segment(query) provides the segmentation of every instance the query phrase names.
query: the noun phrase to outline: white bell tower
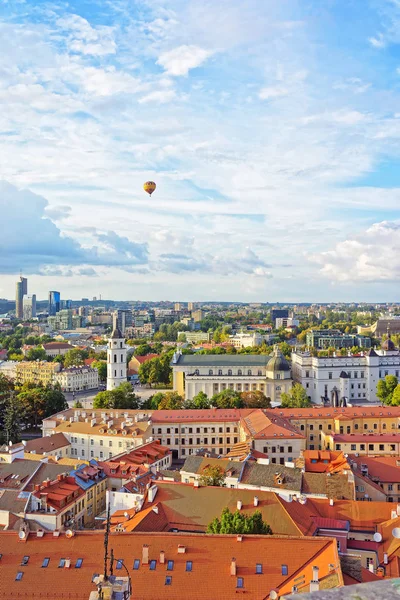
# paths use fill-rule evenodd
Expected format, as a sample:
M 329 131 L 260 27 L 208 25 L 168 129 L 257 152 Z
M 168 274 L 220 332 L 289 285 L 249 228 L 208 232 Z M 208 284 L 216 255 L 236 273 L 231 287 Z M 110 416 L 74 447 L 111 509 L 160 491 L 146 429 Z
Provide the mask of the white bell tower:
M 118 328 L 119 327 L 115 327 L 112 333 L 111 337 L 108 341 L 107 356 L 107 390 L 113 390 L 123 383 L 127 381 L 127 365 L 126 361 L 127 357 L 127 349 L 125 343 L 125 339 Z

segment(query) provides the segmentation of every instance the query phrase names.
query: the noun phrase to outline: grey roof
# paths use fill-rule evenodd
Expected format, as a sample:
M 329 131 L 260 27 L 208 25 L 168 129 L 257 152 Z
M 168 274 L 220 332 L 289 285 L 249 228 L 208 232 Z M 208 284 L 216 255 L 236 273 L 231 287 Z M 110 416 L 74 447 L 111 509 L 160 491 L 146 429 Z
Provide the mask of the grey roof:
M 208 355 L 181 355 L 176 364 L 187 366 L 222 366 L 235 366 L 239 367 L 266 366 L 271 359 L 270 355 L 252 355 L 240 354 L 236 355 L 220 354 L 218 355 L 210 354 Z
M 341 371 L 340 376 L 340 378 L 349 378 L 349 374 L 345 371 L 343 371 L 345 370 Z
M 34 452 L 39 454 L 43 454 L 44 452 L 48 452 L 57 450 L 66 446 L 71 446 L 69 441 L 62 432 L 51 435 L 26 441 L 25 451 L 30 453 Z
M 231 477 L 239 477 L 243 467 L 243 462 L 226 459 L 222 459 L 197 456 L 189 456 L 186 460 L 181 470 L 186 472 L 198 474 L 200 475 L 207 466 L 219 466 L 224 472 L 231 471 Z
M 116 327 L 112 332 L 110 340 L 111 339 L 123 339 L 123 337 L 118 327 Z
M 25 506 L 27 502 L 27 497 L 19 497 L 21 493 L 20 491 L 2 490 L 0 493 L 0 510 L 7 511 L 15 513 L 19 513 L 24 511 Z
M 378 355 L 372 347 L 366 354 L 366 356 L 375 357 L 379 356 Z
M 23 489 L 27 481 L 38 468 L 40 463 L 30 460 L 20 459 L 16 459 L 11 463 L 0 463 L 0 489 Z
M 201 463 L 204 459 L 204 457 L 200 456 L 196 456 L 192 455 L 192 456 L 187 457 L 184 464 L 181 469 L 183 471 L 191 473 L 197 473 Z
M 293 490 L 300 493 L 302 485 L 302 473 L 301 469 L 288 467 L 276 464 L 269 464 L 269 465 L 254 463 L 246 463 L 241 480 L 241 483 L 262 487 L 283 488 L 281 489 Z M 277 485 L 276 480 L 276 474 L 280 474 L 283 475 L 283 485 Z
M 290 371 L 290 367 L 289 363 L 278 348 L 276 348 L 272 357 L 267 366 L 267 371 L 272 372 L 286 371 Z
M 28 491 L 33 491 L 35 484 L 40 484 L 47 479 L 49 479 L 52 481 L 56 479 L 58 475 L 63 473 L 68 474 L 74 469 L 70 466 L 51 463 L 39 463 L 41 465 L 40 469 L 34 475 L 25 489 Z M 37 465 L 38 463 L 34 463 Z

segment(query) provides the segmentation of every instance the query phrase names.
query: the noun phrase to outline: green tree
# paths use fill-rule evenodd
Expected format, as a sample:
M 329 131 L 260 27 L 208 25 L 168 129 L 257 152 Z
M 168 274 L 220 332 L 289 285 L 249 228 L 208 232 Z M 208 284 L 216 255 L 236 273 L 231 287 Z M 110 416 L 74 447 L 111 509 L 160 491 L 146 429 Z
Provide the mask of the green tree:
M 184 399 L 178 393 L 174 392 L 167 392 L 162 396 L 164 396 L 161 400 L 158 405 L 158 410 L 178 410 L 183 409 L 184 405 Z
M 5 410 L 4 421 L 4 426 L 6 441 L 14 443 L 19 441 L 21 436 L 21 423 L 23 411 L 23 408 L 20 401 L 17 397 L 13 395 L 10 398 Z
M 230 389 L 226 389 L 213 395 L 211 399 L 211 404 L 219 408 L 242 408 L 244 405 L 243 400 L 240 393 Z
M 187 341 L 186 334 L 183 332 L 178 335 L 178 342 L 186 343 L 185 342 Z
M 81 409 L 83 408 L 83 404 L 78 400 L 75 400 L 74 405 L 73 403 L 73 408 L 76 409 Z
M 222 512 L 220 520 L 217 516 L 208 526 L 207 529 L 207 533 L 220 534 L 247 534 L 272 535 L 272 531 L 269 525 L 263 521 L 261 511 L 256 511 L 251 515 L 247 515 L 238 510 L 233 513 L 226 507 Z
M 63 362 L 65 367 L 78 366 L 83 365 L 85 359 L 89 358 L 89 352 L 78 348 L 73 348 L 66 353 L 63 358 L 64 358 Z
M 100 381 L 105 382 L 107 378 L 107 363 L 103 361 L 94 361 L 91 366 L 97 369 L 98 371 L 99 379 Z
M 224 470 L 220 466 L 216 465 L 209 465 L 204 468 L 200 477 L 199 482 L 201 486 L 223 486 L 225 485 L 224 481 L 225 477 Z
M 282 393 L 281 398 L 281 406 L 284 408 L 299 408 L 308 407 L 312 405 L 307 395 L 306 391 L 301 384 L 295 383 L 291 389 L 288 393 Z
M 29 361 L 34 361 L 38 360 L 43 361 L 47 360 L 47 356 L 46 352 L 43 348 L 37 347 L 39 348 L 32 348 L 28 351 L 26 355 L 26 359 Z
M 206 409 L 210 408 L 210 401 L 207 395 L 202 391 L 199 392 L 199 393 L 190 400 L 186 401 L 185 406 L 185 408 L 190 409 Z
M 243 401 L 244 406 L 247 408 L 271 408 L 271 399 L 265 396 L 262 391 L 256 390 L 258 391 L 251 391 L 243 392 L 240 394 Z
M 68 408 L 68 405 L 60 387 L 56 385 L 55 387 L 49 386 L 44 389 L 45 413 L 45 417 L 50 416 L 58 412 L 60 412 Z
M 392 405 L 393 395 L 395 390 L 398 385 L 398 378 L 393 375 L 386 375 L 384 379 L 379 380 L 377 386 L 377 395 L 383 404 Z
M 140 399 L 133 391 L 131 384 L 129 382 L 125 382 L 113 390 L 101 391 L 95 397 L 93 401 L 93 408 L 98 409 L 136 409 L 140 408 Z

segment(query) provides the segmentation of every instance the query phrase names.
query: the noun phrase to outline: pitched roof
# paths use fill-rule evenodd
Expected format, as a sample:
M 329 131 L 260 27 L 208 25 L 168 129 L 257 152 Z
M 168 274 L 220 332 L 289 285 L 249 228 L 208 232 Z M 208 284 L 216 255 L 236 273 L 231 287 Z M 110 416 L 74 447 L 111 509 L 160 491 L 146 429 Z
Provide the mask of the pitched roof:
M 70 445 L 70 443 L 63 433 L 60 432 L 52 435 L 34 439 L 28 440 L 25 444 L 25 452 L 30 453 L 41 453 L 41 454 L 57 450 L 65 447 Z
M 249 367 L 266 366 L 271 359 L 271 356 L 267 355 L 245 354 L 215 354 L 201 355 L 197 354 L 195 355 L 180 355 L 179 360 L 176 364 L 180 366 L 199 367 L 203 366 L 208 367 L 218 366 Z
M 292 490 L 300 493 L 302 485 L 302 474 L 301 469 L 285 467 L 285 466 L 273 464 L 265 465 L 267 464 L 250 463 L 246 462 L 241 479 L 241 484 L 244 484 L 263 487 L 270 487 L 288 490 Z M 278 479 L 283 482 L 278 485 Z
M 67 349 L 71 349 L 74 347 L 69 344 L 70 343 L 56 342 L 48 342 L 50 343 L 46 343 L 42 344 L 42 345 L 45 350 L 52 350 Z
M 304 439 L 305 436 L 298 431 L 290 422 L 290 421 L 271 411 L 263 411 L 259 409 L 255 409 L 247 415 L 242 415 L 242 419 L 241 424 L 249 436 L 254 439 L 276 439 L 277 442 L 279 438 Z
M 196 410 L 186 409 L 184 410 L 157 410 L 152 413 L 151 417 L 152 423 L 199 422 L 213 421 L 220 422 L 226 421 L 231 422 L 238 421 L 242 415 L 246 415 L 252 412 L 253 409 L 204 409 Z
M 302 532 L 283 507 L 276 493 L 220 487 L 205 487 L 195 488 L 191 485 L 164 481 L 156 481 L 158 490 L 153 503 L 145 503 L 144 509 L 157 505 L 163 508 L 168 525 L 168 530 L 190 531 L 205 532 L 208 525 L 214 518 L 221 515 L 223 509 L 227 507 L 234 512 L 237 508 L 237 501 L 242 501 L 242 513 L 247 514 L 253 514 L 257 509 L 261 512 L 264 521 L 268 522 L 274 534 L 291 535 L 301 535 Z M 258 506 L 254 506 L 254 495 L 258 496 Z M 156 525 L 148 524 L 149 530 L 156 530 L 150 528 Z
M 336 418 L 342 414 L 350 420 L 357 418 L 374 416 L 379 417 L 391 417 L 393 418 L 400 417 L 400 406 L 363 406 L 341 407 L 336 408 L 332 407 L 324 407 L 319 405 L 307 408 L 282 408 L 268 409 L 268 413 L 272 412 L 278 415 L 294 421 L 311 418 L 316 419 Z
M 150 360 L 159 356 L 159 355 L 155 353 L 152 353 L 142 356 L 133 355 L 135 356 L 131 357 L 135 359 L 141 364 L 142 364 L 149 361 Z
M 351 455 L 349 460 L 357 465 L 357 470 L 355 470 L 355 475 L 360 475 L 361 464 L 368 467 L 368 476 L 371 478 L 375 478 L 381 482 L 386 483 L 400 483 L 400 458 L 395 456 L 377 457 L 370 457 L 366 456 L 358 457 Z
M 160 533 L 136 533 L 132 534 L 112 534 L 110 540 L 115 558 L 123 560 L 134 582 L 135 597 L 145 600 L 186 600 L 190 589 L 190 600 L 201 600 L 215 598 L 226 600 L 234 598 L 237 593 L 237 577 L 230 574 L 232 557 L 236 557 L 237 576 L 242 577 L 246 596 L 252 600 L 264 600 L 271 589 L 279 589 L 281 594 L 290 593 L 295 577 L 300 583 L 299 588 L 303 591 L 309 589 L 313 565 L 318 566 L 321 581 L 331 579 L 331 587 L 343 584 L 335 540 L 324 538 L 281 538 L 273 536 L 243 536 L 243 542 L 237 542 L 237 536 L 176 534 Z M 33 589 L 37 595 L 53 600 L 73 597 L 79 600 L 87 599 L 96 586 L 92 581 L 93 575 L 103 573 L 103 555 L 104 535 L 98 532 L 78 532 L 70 539 L 46 534 L 39 538 L 31 534 L 22 546 L 15 532 L 0 532 L 1 572 L 2 586 L 10 598 L 30 598 Z M 142 562 L 143 544 L 148 546 L 149 560 L 156 560 L 155 567 L 151 572 L 148 565 Z M 71 569 L 57 567 L 61 558 L 70 558 Z M 21 568 L 21 558 L 29 555 L 29 563 Z M 167 563 L 170 559 L 174 561 L 172 571 L 167 571 Z M 262 564 L 262 574 L 256 574 L 256 563 Z M 132 571 L 134 559 L 139 559 L 138 569 Z M 114 564 L 114 574 L 125 576 L 125 570 L 117 571 Z M 160 551 L 164 551 L 165 564 L 160 563 Z M 47 568 L 42 568 L 44 558 L 50 558 Z M 22 580 L 16 581 L 17 571 L 23 572 Z M 77 558 L 83 559 L 80 568 L 75 568 Z M 192 562 L 192 570 L 187 572 L 187 560 Z M 284 563 L 288 568 L 287 576 L 281 569 Z M 171 576 L 170 585 L 166 585 L 166 575 Z M 186 551 L 178 553 L 178 545 Z M 331 572 L 331 563 L 336 567 Z
M 230 471 L 232 477 L 239 477 L 243 467 L 243 463 L 238 461 L 238 462 L 225 459 L 211 458 L 206 458 L 193 455 L 186 458 L 184 465 L 181 467 L 181 471 L 197 474 L 201 475 L 208 466 L 219 467 L 225 475 Z

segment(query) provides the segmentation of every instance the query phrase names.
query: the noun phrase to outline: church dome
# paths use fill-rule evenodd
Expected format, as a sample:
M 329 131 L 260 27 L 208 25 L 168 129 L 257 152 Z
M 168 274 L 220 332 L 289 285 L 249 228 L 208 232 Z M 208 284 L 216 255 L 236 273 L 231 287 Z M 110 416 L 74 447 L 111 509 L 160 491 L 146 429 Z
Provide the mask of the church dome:
M 396 350 L 396 349 L 395 345 L 391 339 L 390 334 L 389 334 L 387 339 L 383 342 L 381 348 L 386 351 L 392 351 Z
M 289 363 L 283 355 L 279 348 L 275 347 L 272 357 L 267 364 L 266 368 L 266 372 L 269 373 L 285 371 L 287 372 L 290 371 L 290 367 Z

